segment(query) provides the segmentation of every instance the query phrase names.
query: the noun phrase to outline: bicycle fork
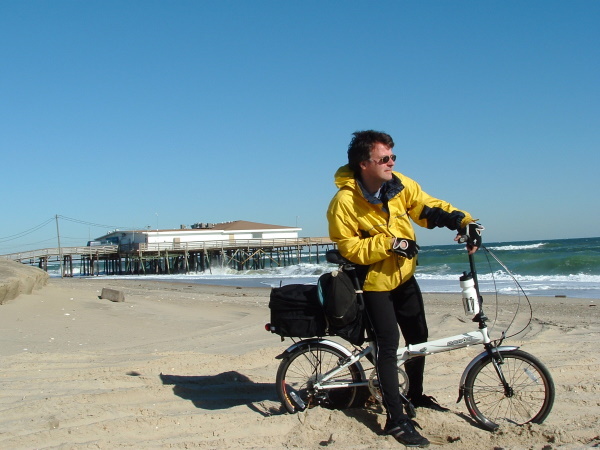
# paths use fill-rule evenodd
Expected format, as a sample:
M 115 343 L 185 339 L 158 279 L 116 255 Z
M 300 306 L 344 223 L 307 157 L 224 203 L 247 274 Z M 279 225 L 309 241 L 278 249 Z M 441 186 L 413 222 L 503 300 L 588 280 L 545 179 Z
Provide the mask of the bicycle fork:
M 502 370 L 501 366 L 503 363 L 502 352 L 510 352 L 518 349 L 518 346 L 506 346 L 494 347 L 489 343 L 485 345 L 486 350 L 477 355 L 468 365 L 463 372 L 459 385 L 459 395 L 456 403 L 459 403 L 462 399 L 464 395 L 465 385 L 466 379 L 469 373 L 478 362 L 487 357 L 491 358 L 495 371 L 504 389 L 505 395 L 508 397 L 512 396 L 514 392 L 511 386 L 507 382 Z
M 486 351 L 489 355 L 491 359 L 494 368 L 504 389 L 504 395 L 507 397 L 511 397 L 514 395 L 514 391 L 512 387 L 508 383 L 504 375 L 501 367 L 504 363 L 504 360 L 500 352 L 493 352 L 492 349 L 491 344 L 486 344 Z

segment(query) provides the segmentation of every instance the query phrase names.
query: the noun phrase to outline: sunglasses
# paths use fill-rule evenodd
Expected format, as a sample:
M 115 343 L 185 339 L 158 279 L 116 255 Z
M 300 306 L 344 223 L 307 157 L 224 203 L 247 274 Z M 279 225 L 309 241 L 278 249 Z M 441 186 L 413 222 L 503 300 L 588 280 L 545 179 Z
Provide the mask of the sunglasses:
M 387 155 L 383 157 L 378 160 L 369 159 L 369 161 L 371 161 L 381 165 L 382 164 L 386 164 L 388 163 L 390 159 L 394 162 L 396 161 L 397 156 L 394 154 L 390 155 Z

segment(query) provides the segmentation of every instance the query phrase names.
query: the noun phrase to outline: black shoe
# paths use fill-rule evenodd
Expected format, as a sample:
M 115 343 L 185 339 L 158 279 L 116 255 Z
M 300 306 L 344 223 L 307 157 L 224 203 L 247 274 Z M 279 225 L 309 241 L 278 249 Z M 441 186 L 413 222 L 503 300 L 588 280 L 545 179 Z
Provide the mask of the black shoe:
M 393 436 L 398 442 L 408 447 L 420 447 L 422 448 L 427 447 L 431 444 L 427 439 L 418 433 L 414 426 L 415 422 L 410 420 L 406 420 L 395 423 L 388 423 L 384 429 L 384 434 Z
M 449 411 L 449 409 L 444 407 L 439 404 L 435 398 L 431 396 L 422 395 L 415 398 L 411 398 L 410 400 L 414 407 L 419 408 L 426 408 L 438 411 L 443 412 Z

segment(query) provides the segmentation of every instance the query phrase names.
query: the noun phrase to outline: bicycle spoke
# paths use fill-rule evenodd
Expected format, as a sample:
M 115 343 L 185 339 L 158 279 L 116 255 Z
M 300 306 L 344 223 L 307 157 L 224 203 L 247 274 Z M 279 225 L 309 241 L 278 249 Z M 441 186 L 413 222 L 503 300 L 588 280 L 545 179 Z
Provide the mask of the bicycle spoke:
M 329 377 L 324 381 L 325 376 L 340 367 L 340 362 L 347 357 L 341 351 L 323 343 L 316 343 L 301 348 L 283 360 L 278 371 L 277 382 L 277 390 L 283 404 L 289 412 L 295 412 L 299 403 L 292 398 L 296 394 L 306 406 L 311 407 L 319 404 L 323 406 L 338 408 L 344 408 L 350 406 L 354 401 L 357 388 L 351 384 L 361 381 L 361 375 L 356 366 L 352 365 L 343 368 L 334 376 Z M 318 383 L 323 383 L 318 387 L 314 386 Z

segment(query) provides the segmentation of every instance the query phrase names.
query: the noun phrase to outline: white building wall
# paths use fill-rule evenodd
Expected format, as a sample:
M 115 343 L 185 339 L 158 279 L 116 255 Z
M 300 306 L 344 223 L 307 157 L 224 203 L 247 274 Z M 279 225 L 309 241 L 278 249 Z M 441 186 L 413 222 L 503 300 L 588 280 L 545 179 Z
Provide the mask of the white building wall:
M 185 232 L 165 232 L 167 231 L 154 232 L 150 231 L 148 234 L 148 243 L 171 242 L 178 238 L 180 243 L 187 242 L 212 241 L 233 240 L 268 239 L 294 239 L 298 237 L 298 232 L 272 231 L 260 231 L 254 232 L 246 231 L 228 232 L 224 231 L 212 232 L 199 232 L 195 233 Z
M 231 239 L 238 240 L 242 240 L 257 239 L 253 234 L 253 233 L 243 233 L 238 232 L 233 234 Z M 232 236 L 230 234 L 228 237 L 229 240 L 229 236 Z
M 298 237 L 298 231 L 272 230 L 235 231 L 211 230 L 163 230 L 155 231 L 150 230 L 146 231 L 115 231 L 105 237 L 118 237 L 120 244 L 143 243 L 153 244 L 160 243 L 172 243 L 177 242 L 181 243 L 190 242 L 215 241 L 243 240 L 258 239 L 294 239 Z
M 298 233 L 296 232 L 265 232 L 263 235 L 262 239 L 294 239 L 298 238 Z
M 173 242 L 178 238 L 180 243 L 189 242 L 210 241 L 215 240 L 225 240 L 229 238 L 223 235 L 221 231 L 217 233 L 213 232 L 212 233 L 200 231 L 198 232 L 163 231 L 155 232 L 150 231 L 148 234 L 148 243 L 158 243 Z

